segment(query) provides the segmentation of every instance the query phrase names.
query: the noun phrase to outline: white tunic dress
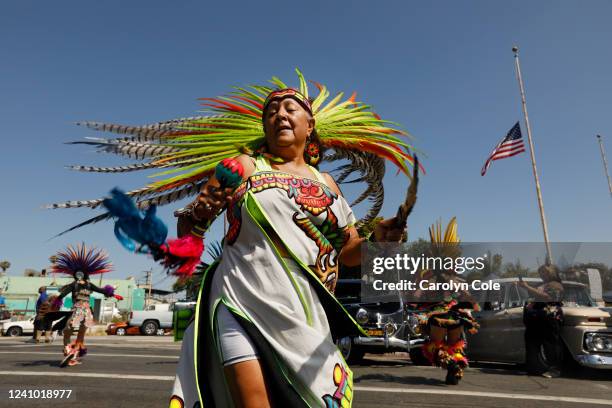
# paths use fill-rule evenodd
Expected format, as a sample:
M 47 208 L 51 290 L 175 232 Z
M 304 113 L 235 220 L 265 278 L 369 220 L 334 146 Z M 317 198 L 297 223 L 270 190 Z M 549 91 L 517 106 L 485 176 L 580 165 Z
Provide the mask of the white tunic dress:
M 347 229 L 354 224 L 355 218 L 345 199 L 328 188 L 320 174 L 313 168 L 313 180 L 273 170 L 266 159 L 258 156 L 255 173 L 236 190 L 232 206 L 227 211 L 229 225 L 220 262 L 206 273 L 202 284 L 195 321 L 185 334 L 181 359 L 175 382 L 173 394 L 183 399 L 186 407 L 232 406 L 231 399 L 223 374 L 222 358 L 216 332 L 216 313 L 221 303 L 232 312 L 256 345 L 268 383 L 272 384 L 271 395 L 273 400 L 297 406 L 320 407 L 350 407 L 352 399 L 352 374 L 333 340 L 341 336 L 360 333 L 361 329 L 331 294 L 338 276 L 338 254 L 348 237 Z

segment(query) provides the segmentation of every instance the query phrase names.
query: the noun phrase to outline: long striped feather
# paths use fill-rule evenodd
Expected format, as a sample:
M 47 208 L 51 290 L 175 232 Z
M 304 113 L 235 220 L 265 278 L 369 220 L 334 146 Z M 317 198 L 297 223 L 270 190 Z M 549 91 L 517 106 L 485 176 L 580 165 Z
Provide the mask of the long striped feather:
M 377 191 L 383 187 L 383 179 L 385 171 L 385 163 L 383 159 L 373 154 L 359 151 L 343 150 L 337 150 L 332 154 L 325 155 L 323 160 L 328 161 L 345 160 L 349 160 L 348 164 L 339 167 L 334 171 L 342 171 L 337 179 L 338 183 L 349 183 L 345 181 L 347 176 L 356 172 L 362 174 L 359 178 L 353 181 L 366 182 L 367 186 L 366 190 L 355 200 L 351 204 L 351 206 L 357 205 L 364 200 L 369 198 L 375 202 L 372 208 L 382 208 L 382 202 L 378 204 L 375 200 L 384 198 L 384 194 L 380 195 Z M 376 217 L 378 213 L 368 215 L 372 218 Z
M 384 200 L 384 188 L 381 184 L 381 187 L 375 191 L 375 195 L 372 200 L 372 205 L 364 217 L 359 220 L 356 225 L 356 228 L 358 228 L 362 225 L 366 224 L 372 221 L 380 212 L 382 208 Z
M 150 163 L 134 164 L 126 166 L 102 167 L 81 165 L 77 165 L 65 166 L 71 170 L 85 172 L 110 173 L 121 173 L 141 170 L 159 167 L 160 166 L 152 162 Z
M 141 142 L 153 140 L 159 140 L 161 136 L 167 133 L 167 130 L 161 130 L 153 128 L 146 128 L 135 126 L 127 126 L 118 124 L 94 122 L 87 121 L 85 122 L 77 122 L 77 126 L 83 126 L 93 130 L 118 134 L 129 135 L 135 136 L 132 140 Z
M 135 142 L 113 139 L 92 138 L 88 140 L 68 142 L 66 144 L 82 144 L 94 146 L 98 148 L 96 151 L 116 154 L 139 160 L 158 156 L 179 151 L 179 148 L 159 144 Z

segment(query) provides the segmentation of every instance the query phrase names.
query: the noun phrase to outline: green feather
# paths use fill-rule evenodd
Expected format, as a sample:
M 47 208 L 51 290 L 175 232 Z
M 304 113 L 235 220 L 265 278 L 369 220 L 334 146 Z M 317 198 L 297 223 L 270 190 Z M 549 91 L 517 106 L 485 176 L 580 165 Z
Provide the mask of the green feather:
M 154 155 L 150 166 L 163 170 L 151 176 L 159 179 L 140 190 L 142 196 L 155 194 L 176 189 L 193 182 L 193 178 L 200 175 L 205 178 L 220 160 L 238 155 L 245 151 L 254 151 L 263 145 L 265 139 L 261 119 L 261 109 L 256 104 L 263 104 L 268 94 L 275 88 L 288 88 L 284 82 L 275 76 L 269 81 L 273 87 L 266 85 L 251 85 L 244 87 L 234 87 L 230 93 L 216 99 L 246 110 L 248 114 L 209 100 L 215 107 L 206 105 L 202 112 L 202 116 L 178 119 L 140 127 L 124 127 L 120 125 L 93 124 L 89 126 L 96 130 L 105 130 L 137 135 L 130 138 L 101 139 L 100 146 L 112 146 L 111 152 L 120 153 L 114 146 L 132 146 L 134 137 L 139 137 L 138 148 Z M 367 152 L 365 142 L 374 143 L 390 158 L 394 158 L 401 169 L 410 177 L 408 153 L 416 150 L 408 141 L 413 138 L 396 123 L 378 118 L 365 103 L 344 98 L 344 92 L 337 93 L 330 100 L 331 93 L 325 85 L 321 84 L 317 95 L 311 100 L 316 129 L 324 147 L 332 146 L 336 149 L 352 149 L 358 154 Z M 300 70 L 296 69 L 300 93 L 310 98 L 308 83 Z M 382 174 L 375 173 L 376 177 L 368 179 L 370 190 L 376 189 L 376 183 L 382 183 Z M 97 206 L 97 200 L 89 200 L 84 206 Z M 164 203 L 171 201 L 175 194 L 163 199 Z M 150 129 L 158 129 L 153 136 L 149 137 Z M 350 156 L 349 160 L 357 160 L 357 156 Z M 375 203 L 380 208 L 382 201 Z

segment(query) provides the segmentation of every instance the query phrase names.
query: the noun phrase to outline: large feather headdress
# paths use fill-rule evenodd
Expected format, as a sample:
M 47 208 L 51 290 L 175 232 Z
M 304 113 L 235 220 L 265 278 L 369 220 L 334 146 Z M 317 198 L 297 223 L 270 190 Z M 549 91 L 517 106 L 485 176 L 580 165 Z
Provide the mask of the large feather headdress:
M 274 76 L 270 82 L 275 87 L 255 85 L 235 88 L 229 95 L 215 98 L 202 98 L 206 115 L 179 119 L 142 126 L 130 126 L 93 122 L 78 123 L 94 130 L 119 134 L 123 137 L 107 139 L 95 138 L 71 143 L 97 146 L 99 151 L 117 154 L 141 161 L 132 165 L 113 167 L 101 167 L 82 165 L 68 166 L 74 170 L 89 172 L 118 173 L 154 169 L 161 170 L 155 175 L 161 179 L 126 193 L 136 201 L 139 208 L 144 209 L 152 205 L 164 205 L 197 193 L 212 174 L 217 163 L 225 158 L 255 151 L 265 143 L 261 112 L 266 96 L 275 89 L 287 88 L 286 84 Z M 323 148 L 328 150 L 322 161 L 348 160 L 348 164 L 339 167 L 338 182 L 345 182 L 350 174 L 357 172 L 359 176 L 353 182 L 366 182 L 367 188 L 351 205 L 370 199 L 373 205 L 361 222 L 366 222 L 376 217 L 382 206 L 384 195 L 382 180 L 385 170 L 385 160 L 392 162 L 402 172 L 411 178 L 409 169 L 413 163 L 412 146 L 406 142 L 406 134 L 393 123 L 382 119 L 353 94 L 345 99 L 343 92 L 330 99 L 330 93 L 325 85 L 313 82 L 319 92 L 315 98 L 309 97 L 309 88 L 301 72 L 296 69 L 299 81 L 299 91 L 310 100 L 318 134 Z M 48 205 L 47 208 L 99 207 L 102 203 L 101 199 L 70 201 Z M 108 214 L 102 214 L 68 230 L 107 218 Z
M 53 256 L 52 272 L 73 275 L 78 271 L 83 272 L 88 275 L 92 275 L 106 273 L 112 271 L 112 266 L 108 259 L 107 254 L 102 250 L 94 248 L 89 248 L 84 244 L 80 244 L 75 247 L 70 245 L 64 250 L 59 252 Z

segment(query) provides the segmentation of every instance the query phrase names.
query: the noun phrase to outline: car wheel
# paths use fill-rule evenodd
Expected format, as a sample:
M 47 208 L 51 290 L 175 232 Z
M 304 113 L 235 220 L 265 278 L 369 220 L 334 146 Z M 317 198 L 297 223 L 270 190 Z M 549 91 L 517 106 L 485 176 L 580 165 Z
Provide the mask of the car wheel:
M 354 344 L 353 339 L 349 337 L 345 337 L 337 341 L 337 345 L 342 354 L 342 355 L 346 362 L 350 364 L 359 362 L 363 359 L 365 352 L 362 348 Z
M 527 340 L 526 343 L 526 367 L 528 372 L 533 375 L 540 375 L 550 370 L 551 365 L 547 358 L 544 345 L 541 341 L 533 340 Z
M 116 330 L 116 335 L 121 336 L 127 335 L 126 334 L 126 329 L 122 327 Z
M 430 366 L 431 362 L 424 356 L 423 352 L 422 347 L 417 347 L 410 349 L 409 353 L 412 364 L 418 366 Z
M 156 335 L 157 331 L 159 327 L 158 323 L 154 321 L 145 321 L 141 329 L 143 334 L 151 336 Z
M 12 326 L 14 327 L 10 327 L 6 332 L 6 335 L 12 337 L 16 337 L 21 336 L 23 331 L 22 328 L 16 326 Z

